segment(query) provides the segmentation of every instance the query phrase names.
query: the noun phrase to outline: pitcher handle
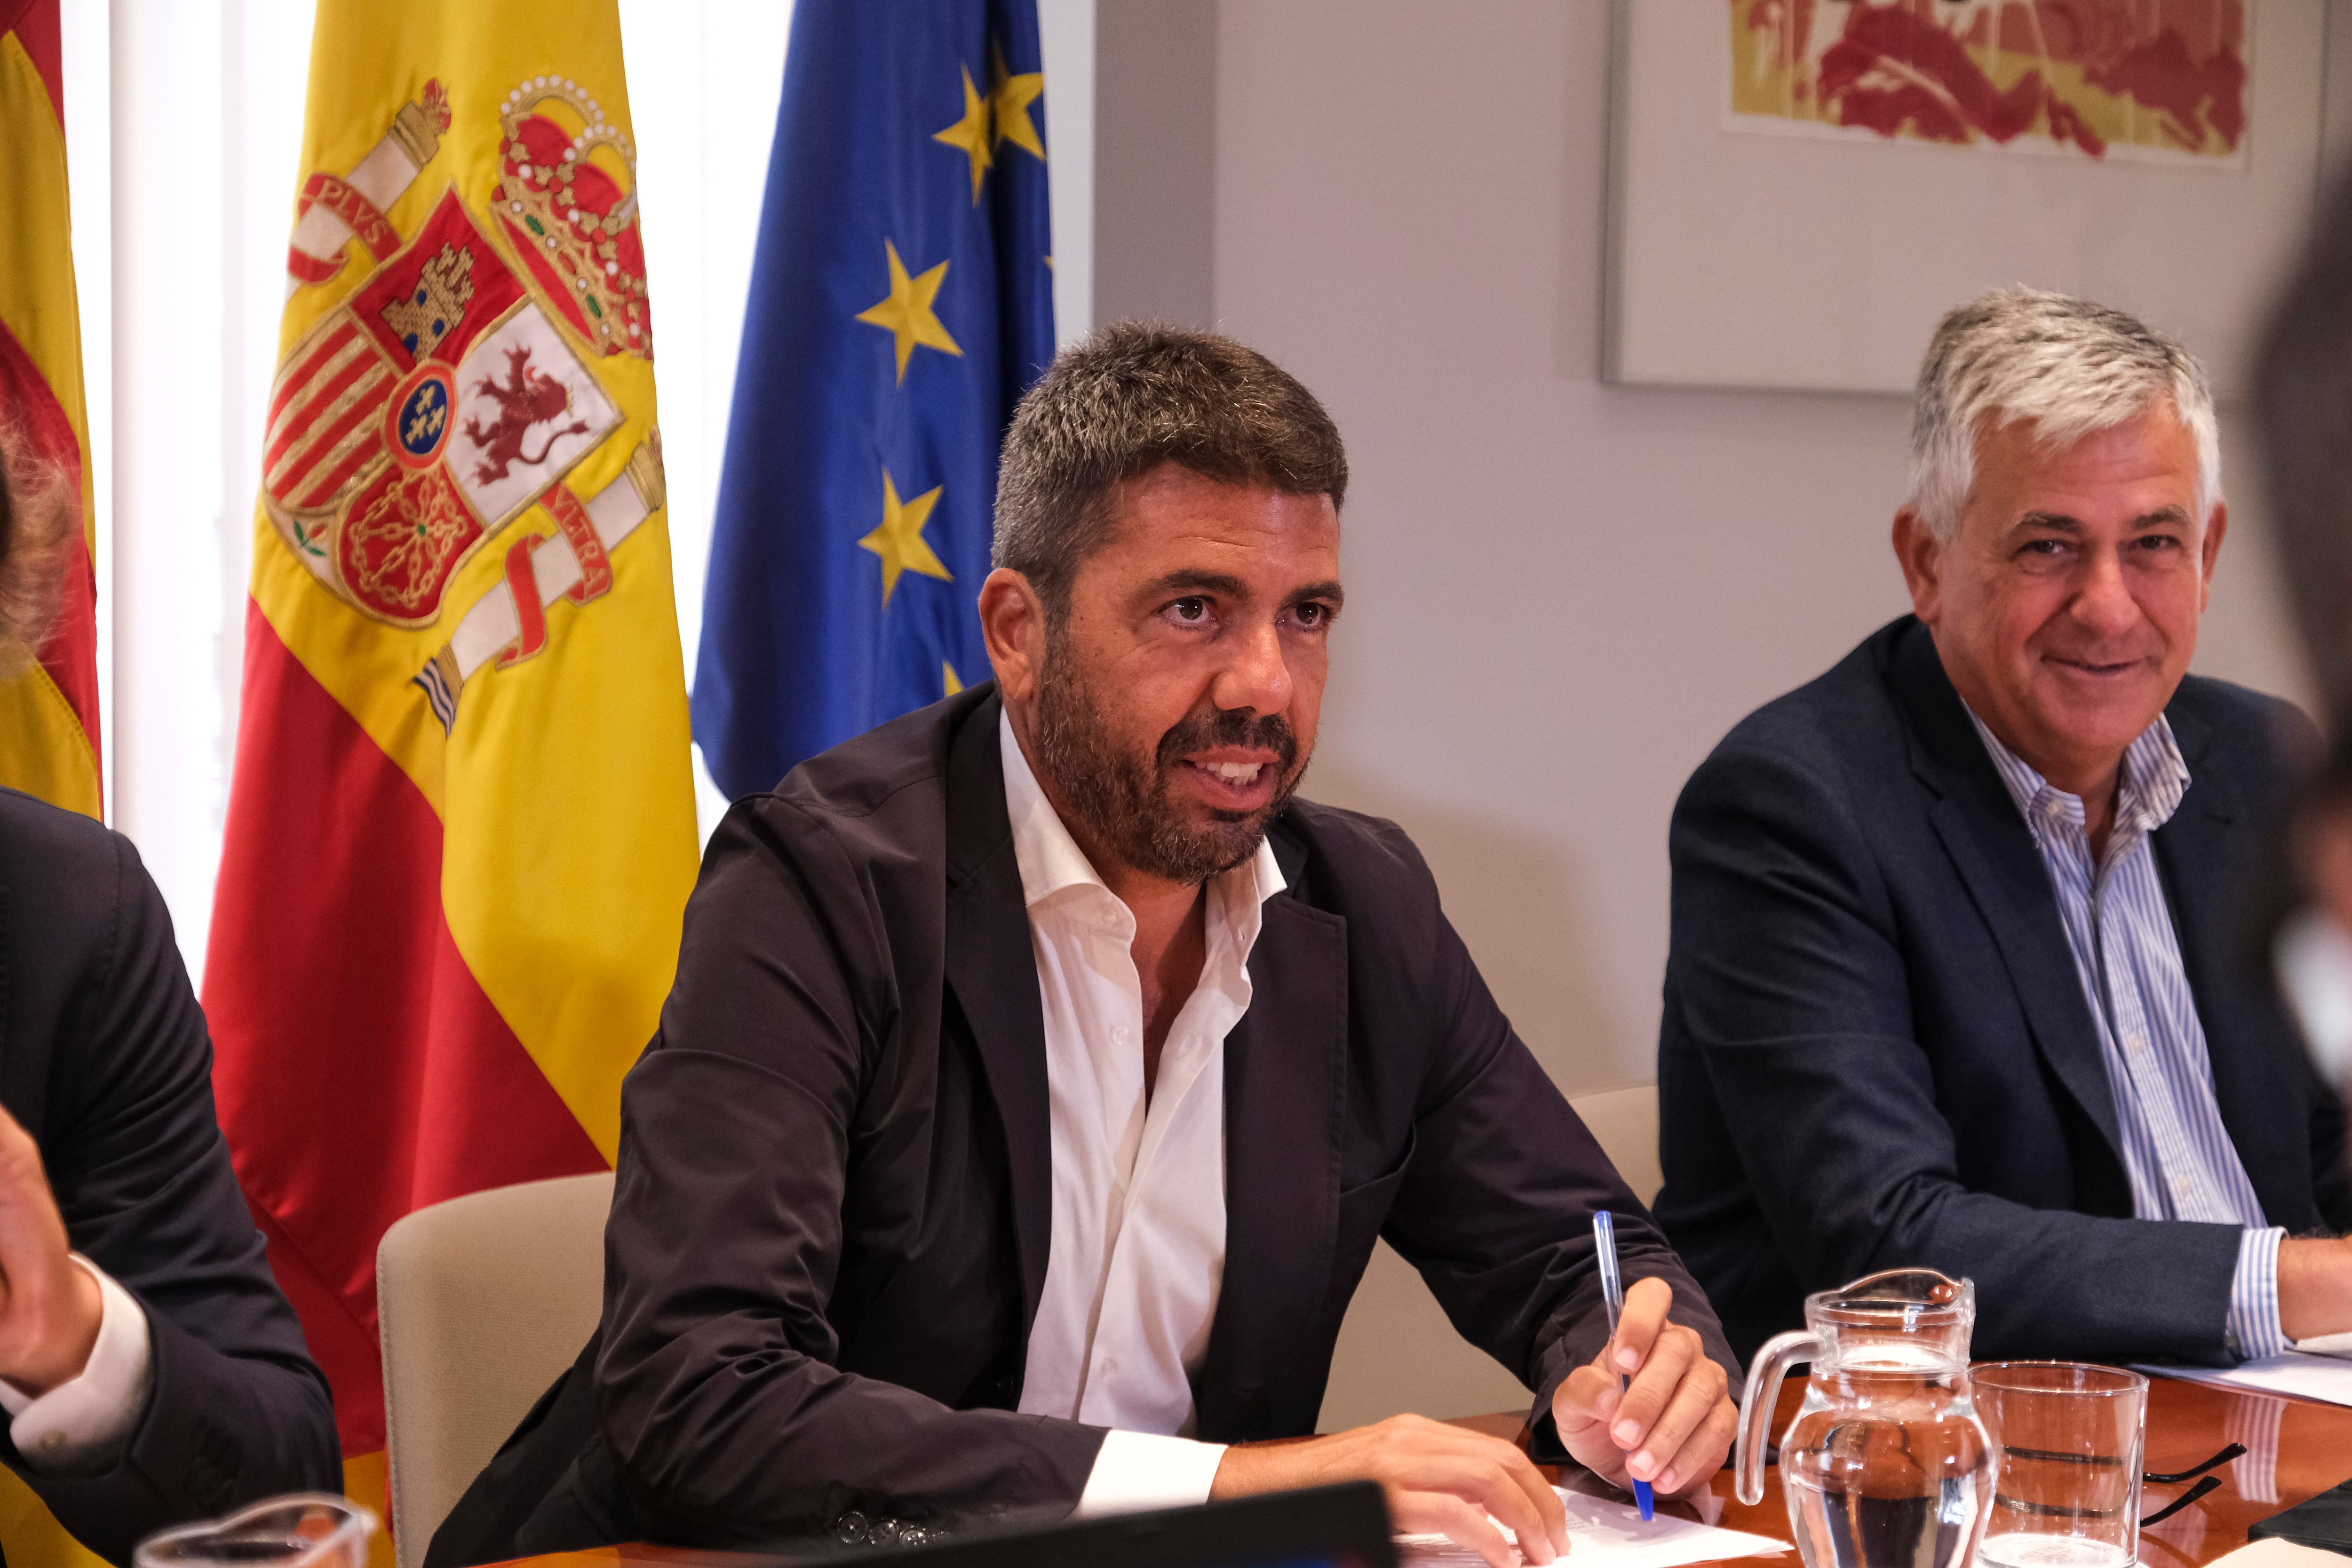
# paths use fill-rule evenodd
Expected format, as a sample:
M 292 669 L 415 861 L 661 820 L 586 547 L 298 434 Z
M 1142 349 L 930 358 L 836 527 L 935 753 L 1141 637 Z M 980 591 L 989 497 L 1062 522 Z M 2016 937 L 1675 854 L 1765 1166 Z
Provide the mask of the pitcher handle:
M 1790 1365 L 1812 1360 L 1823 1352 L 1823 1344 L 1817 1334 L 1801 1331 L 1781 1333 L 1763 1345 L 1752 1361 L 1744 1393 L 1737 1447 L 1736 1494 L 1743 1506 L 1756 1506 L 1763 1497 L 1763 1458 L 1781 1385 Z

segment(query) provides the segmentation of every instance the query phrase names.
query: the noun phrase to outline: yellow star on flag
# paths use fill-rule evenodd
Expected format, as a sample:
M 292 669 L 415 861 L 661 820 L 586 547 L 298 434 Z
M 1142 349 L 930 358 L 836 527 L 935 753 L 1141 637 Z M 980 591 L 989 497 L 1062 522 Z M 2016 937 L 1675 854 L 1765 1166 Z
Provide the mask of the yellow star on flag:
M 990 70 L 991 87 L 989 100 L 995 118 L 995 144 L 1000 146 L 1008 140 L 1043 162 L 1046 156 L 1045 146 L 1029 114 L 1029 106 L 1045 91 L 1043 72 L 1010 73 L 1003 58 L 1001 43 L 992 40 Z
M 961 679 L 951 662 L 943 660 L 942 668 L 943 675 L 944 695 L 952 696 L 965 689 L 965 684 Z
M 881 559 L 883 577 L 883 602 L 886 607 L 901 574 L 910 571 L 947 582 L 953 579 L 921 532 L 944 488 L 940 486 L 902 503 L 889 471 L 884 467 L 885 504 L 883 523 L 858 542 Z
M 885 238 L 891 289 L 885 300 L 856 316 L 855 320 L 882 328 L 895 334 L 897 380 L 902 384 L 913 349 L 919 344 L 960 357 L 962 352 L 931 309 L 950 264 L 945 261 L 911 279 L 892 242 Z
M 963 152 L 969 156 L 973 204 L 980 198 L 984 174 L 992 162 L 990 147 L 990 101 L 979 95 L 967 68 L 962 68 L 963 118 L 954 124 L 933 134 L 932 140 Z

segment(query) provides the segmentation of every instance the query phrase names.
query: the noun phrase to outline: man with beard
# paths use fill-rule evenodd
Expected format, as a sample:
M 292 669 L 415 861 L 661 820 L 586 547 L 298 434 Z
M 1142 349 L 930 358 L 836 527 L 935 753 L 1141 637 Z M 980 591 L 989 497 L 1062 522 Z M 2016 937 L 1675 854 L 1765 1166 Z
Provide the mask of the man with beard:
M 1062 356 L 1023 403 L 1003 447 L 994 570 L 979 598 L 996 681 L 881 727 L 796 769 L 773 794 L 738 804 L 711 842 L 659 1034 L 629 1078 L 599 1336 L 436 1538 L 433 1561 L 459 1563 L 637 1536 L 741 1546 L 817 1531 L 866 1540 L 1009 1511 L 1059 1517 L 1366 1479 L 1383 1482 L 1400 1528 L 1444 1531 L 1501 1567 L 1517 1560 L 1490 1515 L 1539 1563 L 1565 1547 L 1563 1509 L 1515 1446 L 1412 1416 L 1313 1438 L 1337 1330 L 1377 1237 L 1416 1264 L 1459 1330 L 1535 1387 L 1536 1452 L 1673 1494 L 1703 1487 L 1732 1437 L 1731 1358 L 1701 1294 L 1498 1010 L 1443 913 L 1427 868 L 1397 826 L 1300 801 L 1341 593 L 1337 562 L 1346 458 L 1312 395 L 1261 355 L 1217 336 L 1123 325 Z M 1615 1210 L 1629 1296 L 1619 1333 L 1609 1335 L 1591 1221 Z

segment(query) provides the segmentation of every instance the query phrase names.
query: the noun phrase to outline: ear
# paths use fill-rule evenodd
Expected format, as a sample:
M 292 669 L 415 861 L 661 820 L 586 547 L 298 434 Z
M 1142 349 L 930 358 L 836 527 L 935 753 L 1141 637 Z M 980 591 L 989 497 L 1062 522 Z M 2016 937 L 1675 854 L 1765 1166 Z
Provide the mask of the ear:
M 2210 603 L 2210 588 L 2217 560 L 2228 529 L 2228 510 L 2226 503 L 2216 501 L 2207 523 L 2200 552 L 2200 615 Z
M 997 568 L 984 580 L 977 604 L 987 653 L 1004 700 L 1011 704 L 1024 705 L 1034 698 L 1045 657 L 1045 613 L 1042 601 L 1024 574 L 1007 568 Z
M 1919 619 L 1933 630 L 1940 611 L 1940 574 L 1942 544 L 1914 508 L 1906 505 L 1896 512 L 1892 528 L 1892 543 Z

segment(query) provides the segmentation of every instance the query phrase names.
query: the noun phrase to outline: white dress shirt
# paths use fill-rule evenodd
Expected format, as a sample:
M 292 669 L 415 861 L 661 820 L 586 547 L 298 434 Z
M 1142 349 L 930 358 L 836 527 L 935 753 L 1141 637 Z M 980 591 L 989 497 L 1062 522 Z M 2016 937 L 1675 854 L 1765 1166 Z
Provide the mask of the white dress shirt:
M 88 1271 L 100 1286 L 102 1319 L 89 1358 L 79 1374 L 36 1398 L 0 1378 L 0 1409 L 11 1417 L 10 1436 L 28 1468 L 40 1474 L 64 1476 L 100 1473 L 113 1467 L 145 1401 L 152 1355 L 151 1335 L 144 1311 L 122 1287 L 80 1255 L 72 1254 L 73 1261 Z
M 1144 1087 L 1142 990 L 1132 955 L 1134 915 L 1106 886 L 1055 814 L 1004 718 L 1000 722 L 1006 799 L 1032 935 L 1043 1008 L 1053 1167 L 1052 1226 L 1047 1271 L 1028 1344 L 1021 1411 L 1111 1427 L 1078 1506 L 1080 1515 L 1205 1501 L 1224 1447 L 1188 1440 L 1195 1418 L 1190 1376 L 1203 1357 L 1221 1286 L 1225 1241 L 1223 1042 L 1252 1000 L 1247 960 L 1260 930 L 1263 901 L 1286 887 L 1269 847 L 1207 884 L 1202 973 L 1168 1032 L 1150 1093 Z

